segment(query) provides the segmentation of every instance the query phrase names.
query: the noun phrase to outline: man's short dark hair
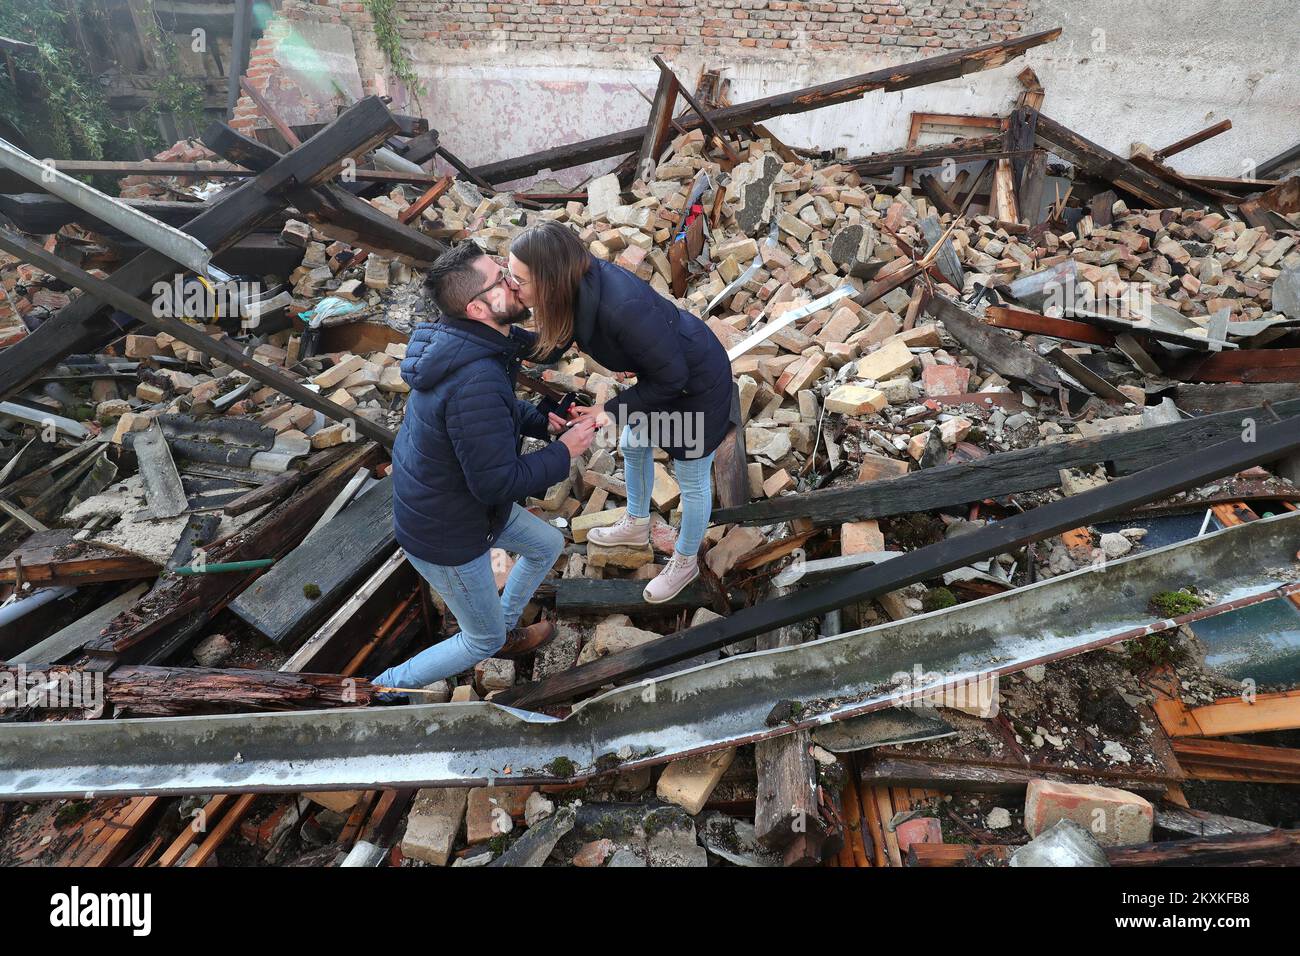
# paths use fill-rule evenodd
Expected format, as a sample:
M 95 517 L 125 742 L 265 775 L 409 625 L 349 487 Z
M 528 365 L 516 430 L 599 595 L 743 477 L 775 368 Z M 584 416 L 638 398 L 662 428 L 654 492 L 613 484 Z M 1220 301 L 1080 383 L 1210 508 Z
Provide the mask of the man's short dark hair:
M 440 311 L 445 315 L 463 317 L 470 301 L 482 291 L 483 279 L 474 267 L 474 262 L 487 254 L 472 241 L 464 241 L 439 257 L 430 268 L 425 279 L 425 288 Z

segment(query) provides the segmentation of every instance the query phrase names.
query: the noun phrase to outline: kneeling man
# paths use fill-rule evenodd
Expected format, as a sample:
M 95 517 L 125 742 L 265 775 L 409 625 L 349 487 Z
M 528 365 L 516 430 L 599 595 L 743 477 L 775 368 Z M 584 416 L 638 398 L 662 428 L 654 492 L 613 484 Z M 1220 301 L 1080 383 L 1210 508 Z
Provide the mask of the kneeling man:
M 590 448 L 595 432 L 592 423 L 569 424 L 514 395 L 514 377 L 533 340 L 512 326 L 528 317 L 507 270 L 469 241 L 438 258 L 426 280 L 426 290 L 443 314 L 440 321 L 420 324 L 412 334 L 400 374 L 411 388 L 402 425 L 392 453 L 395 537 L 413 565 L 443 600 L 460 625 L 460 632 L 375 677 L 375 684 L 414 689 L 462 672 L 489 657 L 520 657 L 537 649 L 555 634 L 549 620 L 518 629 L 521 612 L 566 545 L 561 532 L 515 503 L 528 496 L 539 496 L 568 475 L 571 460 Z M 500 597 L 495 584 L 490 553 L 494 547 L 519 555 Z M 543 439 L 561 436 L 542 450 L 520 455 L 521 434 Z

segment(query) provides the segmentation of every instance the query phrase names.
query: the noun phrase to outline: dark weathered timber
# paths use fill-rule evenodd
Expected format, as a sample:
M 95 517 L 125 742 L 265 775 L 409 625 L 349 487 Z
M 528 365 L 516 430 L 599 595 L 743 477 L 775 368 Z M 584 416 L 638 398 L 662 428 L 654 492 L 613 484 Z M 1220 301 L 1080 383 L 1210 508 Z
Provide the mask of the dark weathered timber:
M 1084 173 L 1110 183 L 1153 208 L 1181 207 L 1204 207 L 1206 203 L 1149 173 L 1039 112 L 1035 120 L 1035 142 L 1072 162 Z
M 265 194 L 268 183 L 306 180 L 335 173 L 341 160 L 366 151 L 397 128 L 379 98 L 371 96 L 355 104 L 327 128 L 276 163 L 276 174 L 265 180 L 248 180 L 222 194 L 209 210 L 191 220 L 181 228 L 216 253 L 226 249 L 284 207 L 284 200 Z M 123 331 L 104 311 L 104 303 L 93 295 L 79 296 L 52 319 L 0 354 L 0 397 L 11 396 L 56 359 L 71 353 L 95 353 Z M 157 280 L 172 277 L 177 266 L 165 256 L 152 249 L 118 268 L 107 281 L 132 296 L 145 294 Z
M 978 461 L 938 467 L 879 482 L 791 495 L 714 511 L 710 520 L 715 524 L 765 524 L 807 516 L 820 525 L 932 510 L 1059 485 L 1059 470 L 1107 463 L 1115 475 L 1126 475 L 1160 463 L 1181 452 L 1207 447 L 1241 434 L 1243 419 L 1252 418 L 1261 425 L 1274 420 L 1263 407 L 1231 411 L 1104 437 L 1049 444 L 993 455 Z M 1273 408 L 1284 420 L 1300 417 L 1300 399 L 1278 403 Z
M 1000 760 L 918 758 L 892 748 L 881 748 L 872 752 L 871 759 L 861 765 L 860 776 L 863 782 L 961 792 L 1023 793 L 1029 780 L 1042 779 L 1067 783 L 1098 784 L 1156 796 L 1164 793 L 1169 784 L 1182 781 L 1167 774 L 1140 775 L 1093 769 Z
M 963 289 L 964 274 L 961 262 L 950 239 L 945 239 L 935 259 L 935 264 L 943 276 L 959 293 Z M 944 231 L 937 216 L 931 215 L 918 222 L 926 243 L 927 255 L 942 236 Z M 936 188 L 935 193 L 946 199 L 946 195 Z
M 1239 409 L 1256 408 L 1265 402 L 1276 403 L 1286 403 L 1300 398 L 1300 383 L 1263 383 L 1259 384 L 1217 383 L 1212 385 L 1192 384 L 1180 384 L 1174 390 L 1174 399 L 1180 409 L 1196 415 L 1206 415 Z
M 1293 866 L 1300 863 L 1300 830 L 1279 829 L 1263 834 L 1233 834 L 1104 849 L 1111 866 Z
M 718 128 L 724 130 L 747 126 L 775 117 L 799 113 L 854 100 L 874 90 L 897 91 L 951 79 L 1002 65 L 1022 55 L 1028 50 L 1057 39 L 1062 31 L 1058 28 L 1003 42 L 998 42 L 870 72 L 826 84 L 801 89 L 711 111 L 709 116 Z M 599 137 L 477 167 L 473 172 L 489 182 L 498 183 L 526 177 L 545 169 L 557 170 L 635 152 L 645 136 L 646 126 L 641 126 Z M 700 118 L 685 118 L 681 124 L 688 129 L 701 125 Z
M 1282 172 L 1293 163 L 1300 159 L 1300 141 L 1295 145 L 1259 164 L 1255 172 L 1256 178 L 1261 179 L 1273 178 L 1276 173 Z
M 817 766 L 811 755 L 810 730 L 799 730 L 791 734 L 757 742 L 755 749 L 757 785 L 754 821 L 756 837 L 768 848 L 785 851 L 803 833 L 824 836 L 817 798 Z M 777 628 L 756 637 L 756 649 L 760 651 L 798 645 L 816 633 L 806 623 L 798 623 Z M 794 587 L 772 587 L 768 596 L 768 600 L 777 600 L 794 592 Z M 813 842 L 819 846 L 822 840 L 818 839 Z
M 237 516 L 278 501 L 288 496 L 297 486 L 301 480 L 301 474 L 296 471 L 286 471 L 274 477 L 260 486 L 229 502 L 222 509 L 228 515 Z
M 446 250 L 446 246 L 416 229 L 381 212 L 362 199 L 335 183 L 328 183 L 312 190 L 298 190 L 293 195 L 294 204 L 304 213 L 324 223 L 333 236 L 382 255 L 403 257 L 418 265 L 427 266 Z M 255 140 L 244 136 L 225 124 L 214 124 L 205 135 L 207 146 L 220 154 L 239 161 L 258 171 L 270 169 L 282 159 L 281 155 Z
M 385 478 L 338 514 L 285 557 L 230 604 L 231 611 L 278 645 L 288 645 L 335 605 L 328 597 L 339 597 L 344 589 L 351 590 L 394 546 L 391 478 Z M 315 585 L 321 594 L 314 599 L 304 595 L 304 586 Z
M 371 692 L 369 681 L 330 674 L 306 674 L 256 670 L 142 666 L 123 666 L 104 677 L 104 700 L 107 712 L 120 717 L 141 717 L 298 710 L 367 705 Z M 77 668 L 56 665 L 43 668 L 56 681 L 61 674 L 77 675 Z M 14 670 L 0 664 L 0 672 Z
M 1202 837 L 1221 836 L 1233 834 L 1255 834 L 1271 832 L 1274 827 L 1252 821 L 1210 812 L 1162 804 L 1156 808 L 1154 824 L 1156 829 L 1187 836 Z
M 1153 153 L 1157 159 L 1163 161 L 1167 158 L 1208 140 L 1232 128 L 1232 123 L 1230 119 L 1226 119 L 1218 123 L 1190 135 Z
M 113 620 L 96 639 L 84 646 L 90 660 L 113 661 L 148 652 L 146 641 L 181 621 L 209 620 L 249 583 L 249 576 L 238 574 L 206 574 L 169 578 L 134 607 Z M 360 467 L 373 463 L 378 458 L 378 445 L 374 444 L 347 450 L 284 504 L 207 551 L 209 564 L 279 556 L 295 546 Z
M 668 135 L 673 123 L 673 116 L 679 84 L 672 72 L 661 68 L 649 119 L 637 157 L 637 177 L 646 182 L 651 182 L 658 158 L 667 142 Z
M 670 68 L 659 55 L 655 55 L 653 59 L 663 75 L 670 76 L 677 84 L 677 90 L 693 111 L 696 116 L 711 136 L 716 139 L 729 160 L 733 163 L 739 162 L 740 158 L 732 147 L 727 141 L 723 133 L 713 121 L 710 115 L 699 102 L 688 87 L 680 82 Z
M 569 613 L 624 613 L 632 611 L 644 613 L 650 608 L 644 600 L 644 582 L 627 579 L 610 579 L 566 578 L 555 581 L 544 581 L 536 593 L 538 597 L 554 596 L 557 610 Z M 714 596 L 703 582 L 697 581 L 686 588 L 676 598 L 652 607 L 666 611 L 676 611 L 710 605 Z
M 942 321 L 946 330 L 983 363 L 993 368 L 1003 376 L 1028 382 L 1049 393 L 1055 393 L 1061 386 L 1060 378 L 1051 364 L 1008 334 L 982 322 L 979 318 L 945 296 L 935 294 L 927 297 L 924 307 L 925 311 Z
M 17 194 L 0 194 L 0 212 L 15 222 L 20 229 L 28 234 L 45 236 L 56 232 L 63 226 L 74 221 L 101 235 L 121 235 L 117 230 L 63 199 L 45 193 L 21 193 Z M 123 203 L 164 223 L 179 228 L 210 209 L 212 202 L 188 202 L 145 199 L 122 199 Z
M 918 177 L 919 186 L 925 195 L 940 212 L 955 216 L 959 215 L 960 211 L 948 195 L 941 187 L 937 181 L 935 175 L 929 174 L 923 174 Z
M 965 138 L 948 143 L 911 147 L 877 153 L 846 161 L 845 165 L 850 166 L 861 175 L 887 173 L 897 168 L 936 165 L 946 158 L 966 161 L 999 152 L 1002 148 L 1003 137 L 998 133 Z
M 1058 346 L 1050 350 L 1047 354 L 1048 359 L 1098 397 L 1109 402 L 1123 405 L 1129 401 L 1128 397 L 1103 377 L 1076 359 L 1066 353 Z
M 101 280 L 53 255 L 37 244 L 7 229 L 0 228 L 0 248 L 32 264 L 39 264 L 46 272 L 86 291 L 85 299 L 93 297 L 110 304 L 141 322 L 170 334 L 206 355 L 216 358 L 337 422 L 352 422 L 358 433 L 391 448 L 396 437 L 394 432 L 338 405 L 275 368 L 256 361 L 247 355 L 225 335 L 214 337 L 182 320 L 156 314 L 144 303 L 108 280 Z
M 985 526 L 976 531 L 930 545 L 783 598 L 765 602 L 643 645 L 506 692 L 499 702 L 521 707 L 535 707 L 576 697 L 610 683 L 668 666 L 758 634 L 824 614 L 995 555 L 1010 552 L 1030 542 L 1125 513 L 1137 506 L 1300 451 L 1300 430 L 1290 421 L 1258 427 L 1253 442 L 1242 441 L 1239 432 L 1226 442 L 1166 459 L 1156 466 L 1092 490 L 1058 500 Z

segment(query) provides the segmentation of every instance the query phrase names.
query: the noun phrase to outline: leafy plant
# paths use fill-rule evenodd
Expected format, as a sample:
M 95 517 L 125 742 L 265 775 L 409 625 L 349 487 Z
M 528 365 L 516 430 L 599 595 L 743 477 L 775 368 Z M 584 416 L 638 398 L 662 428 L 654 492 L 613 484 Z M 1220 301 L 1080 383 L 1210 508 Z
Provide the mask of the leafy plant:
M 24 95 L 7 69 L 0 69 L 0 115 L 41 157 L 101 159 L 132 155 L 133 143 L 153 144 L 157 135 L 139 128 L 133 122 L 116 120 L 89 66 L 88 52 L 79 45 L 76 33 L 108 28 L 95 0 L 0 0 L 0 35 L 34 44 L 36 52 L 11 56 L 20 85 L 36 85 L 40 96 Z
M 388 59 L 394 74 L 411 94 L 417 105 L 424 90 L 420 84 L 412 63 L 402 47 L 400 29 L 402 21 L 397 12 L 396 0 L 361 0 L 373 18 L 377 43 Z

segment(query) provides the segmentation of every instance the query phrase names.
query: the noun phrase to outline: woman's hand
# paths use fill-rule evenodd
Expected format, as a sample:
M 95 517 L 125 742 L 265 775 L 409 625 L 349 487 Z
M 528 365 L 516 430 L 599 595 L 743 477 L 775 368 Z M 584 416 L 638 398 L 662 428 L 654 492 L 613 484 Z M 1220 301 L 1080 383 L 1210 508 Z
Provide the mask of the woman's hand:
M 565 429 L 569 427 L 570 423 L 555 413 L 548 413 L 548 431 L 552 436 L 556 436 L 562 433 Z
M 602 428 L 611 424 L 612 420 L 602 405 L 587 406 L 575 404 L 569 410 L 575 421 L 592 421 L 597 428 Z
M 577 458 L 590 448 L 594 439 L 596 432 L 593 422 L 588 418 L 574 423 L 560 436 L 560 442 L 566 446 L 571 460 Z

